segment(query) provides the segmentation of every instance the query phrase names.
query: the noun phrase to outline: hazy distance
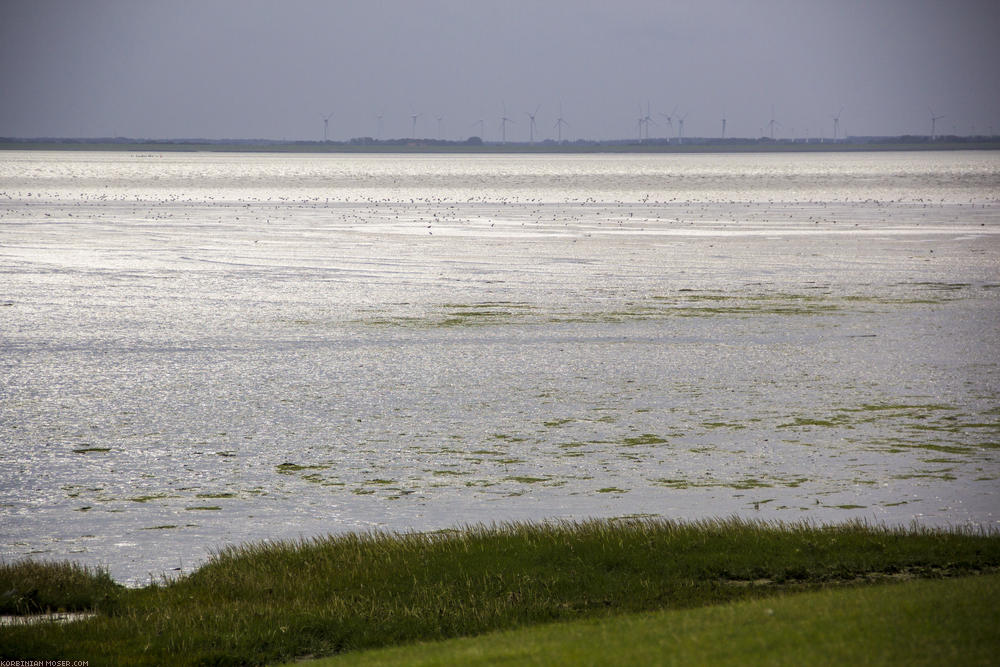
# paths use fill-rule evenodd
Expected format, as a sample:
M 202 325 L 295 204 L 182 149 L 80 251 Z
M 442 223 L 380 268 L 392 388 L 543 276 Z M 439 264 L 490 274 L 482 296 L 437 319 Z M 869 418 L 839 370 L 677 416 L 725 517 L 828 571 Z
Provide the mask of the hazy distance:
M 504 109 L 508 141 L 527 141 L 536 108 L 535 141 L 557 137 L 556 120 L 562 108 L 564 140 L 634 138 L 649 104 L 649 137 L 676 136 L 683 116 L 685 136 L 719 137 L 726 118 L 726 136 L 757 137 L 773 133 L 777 138 L 832 137 L 838 113 L 840 136 L 930 134 L 933 113 L 938 134 L 996 134 L 1000 129 L 1000 3 L 990 0 L 620 0 L 613 3 L 581 0 L 517 0 L 493 3 L 454 0 L 384 1 L 264 0 L 2 0 L 0 12 L 0 137 L 68 137 L 324 139 L 324 116 L 329 139 L 417 137 L 459 139 L 482 133 L 488 142 L 501 139 Z

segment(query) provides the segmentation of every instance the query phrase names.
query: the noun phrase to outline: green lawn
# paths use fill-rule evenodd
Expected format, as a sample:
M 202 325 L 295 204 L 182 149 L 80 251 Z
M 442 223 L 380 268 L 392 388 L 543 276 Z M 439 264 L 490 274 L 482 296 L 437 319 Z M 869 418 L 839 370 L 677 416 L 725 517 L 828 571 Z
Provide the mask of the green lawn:
M 360 652 L 305 663 L 305 667 L 336 667 L 382 665 L 434 666 L 439 665 L 755 665 L 997 665 L 1000 655 L 1000 574 L 941 580 L 923 580 L 786 595 L 694 609 L 664 611 L 549 624 L 467 638 Z

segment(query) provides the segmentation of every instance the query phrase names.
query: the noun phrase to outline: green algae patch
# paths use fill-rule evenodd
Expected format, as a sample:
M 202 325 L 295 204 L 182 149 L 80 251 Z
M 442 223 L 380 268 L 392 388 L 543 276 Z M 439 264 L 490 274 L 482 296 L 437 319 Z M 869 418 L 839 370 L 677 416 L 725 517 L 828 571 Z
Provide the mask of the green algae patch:
M 842 417 L 835 417 L 826 419 L 805 417 L 794 417 L 792 421 L 777 425 L 777 428 L 787 428 L 810 427 L 814 426 L 823 427 L 834 427 L 843 425 L 849 423 L 849 419 Z
M 332 466 L 328 464 L 308 465 L 296 464 L 288 462 L 277 464 L 276 468 L 279 473 L 284 474 L 289 474 L 305 470 L 323 470 L 328 469 Z
M 517 476 L 510 476 L 503 478 L 506 480 L 526 484 L 532 484 L 550 481 L 551 478 L 547 477 L 518 476 Z
M 655 434 L 641 434 L 643 435 L 632 437 L 627 437 L 622 440 L 622 444 L 629 447 L 636 446 L 662 444 L 669 442 L 667 440 Z
M 128 498 L 129 501 L 139 503 L 143 503 L 155 500 L 159 500 L 169 498 L 170 496 L 169 494 L 161 493 L 159 494 L 155 494 L 139 496 L 136 496 Z

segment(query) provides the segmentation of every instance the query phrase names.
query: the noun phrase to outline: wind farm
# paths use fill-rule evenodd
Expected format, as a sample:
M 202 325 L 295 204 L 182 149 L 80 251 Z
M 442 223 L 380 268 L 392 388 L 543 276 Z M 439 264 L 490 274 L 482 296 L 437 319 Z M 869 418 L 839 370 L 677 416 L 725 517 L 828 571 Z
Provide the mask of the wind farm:
M 404 115 L 382 109 L 374 113 L 374 135 L 332 137 L 330 122 L 336 113 L 320 113 L 323 140 L 259 138 L 161 138 L 112 136 L 104 137 L 0 137 L 0 149 L 179 150 L 306 152 L 738 152 L 989 149 L 1000 149 L 1000 135 L 993 133 L 940 134 L 938 122 L 948 117 L 927 107 L 929 132 L 897 135 L 850 135 L 843 130 L 844 104 L 831 116 L 831 133 L 810 135 L 808 130 L 798 136 L 777 119 L 773 104 L 767 117 L 746 118 L 724 111 L 714 133 L 689 133 L 690 111 L 679 113 L 676 105 L 669 111 L 655 111 L 651 102 L 640 103 L 631 123 L 633 130 L 618 138 L 569 137 L 572 127 L 560 102 L 552 106 L 557 110 L 546 118 L 543 103 L 512 112 L 505 101 L 500 103 L 494 126 L 487 113 L 469 122 L 451 122 L 450 126 L 460 128 L 457 136 L 447 137 L 445 119 L 458 117 L 444 111 L 433 114 L 434 131 L 421 130 L 420 120 L 426 114 L 412 109 Z M 748 126 L 759 125 L 759 132 L 739 136 L 732 131 L 735 122 Z M 407 130 L 394 137 L 385 128 L 393 123 L 398 131 L 405 117 Z M 519 114 L 526 118 L 523 132 L 511 132 Z M 495 127 L 495 134 L 487 137 L 487 130 Z M 343 119 L 349 114 L 339 111 L 337 117 Z M 337 127 L 348 126 L 342 119 Z

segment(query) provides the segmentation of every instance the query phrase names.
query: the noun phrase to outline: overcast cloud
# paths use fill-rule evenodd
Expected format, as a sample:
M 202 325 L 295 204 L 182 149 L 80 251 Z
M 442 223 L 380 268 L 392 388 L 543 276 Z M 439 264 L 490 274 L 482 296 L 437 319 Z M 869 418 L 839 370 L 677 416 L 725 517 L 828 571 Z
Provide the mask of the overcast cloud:
M 564 139 L 635 137 L 639 108 L 648 102 L 656 122 L 649 135 L 663 136 L 671 132 L 660 112 L 686 115 L 686 136 L 718 136 L 725 115 L 728 136 L 756 137 L 766 132 L 773 106 L 777 137 L 832 136 L 834 115 L 843 107 L 840 131 L 855 135 L 929 134 L 931 110 L 941 116 L 938 132 L 962 134 L 1000 132 L 1000 4 L 994 0 L 667 0 L 471 2 L 467 1 L 173 0 L 0 0 L 0 137 L 85 136 L 323 139 L 323 116 L 332 112 L 330 139 L 378 135 L 377 113 L 383 113 L 382 138 L 405 137 L 412 133 L 411 114 L 418 113 L 417 135 L 434 138 L 440 129 L 449 140 L 478 134 L 482 118 L 487 140 L 498 140 L 504 104 L 509 118 L 508 140 L 528 140 L 528 113 L 537 109 L 538 138 L 554 137 L 559 105 L 568 124 Z

